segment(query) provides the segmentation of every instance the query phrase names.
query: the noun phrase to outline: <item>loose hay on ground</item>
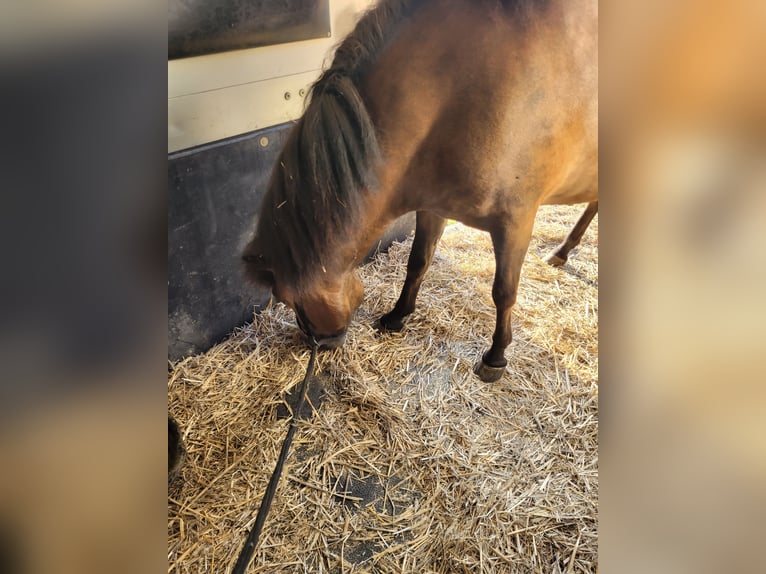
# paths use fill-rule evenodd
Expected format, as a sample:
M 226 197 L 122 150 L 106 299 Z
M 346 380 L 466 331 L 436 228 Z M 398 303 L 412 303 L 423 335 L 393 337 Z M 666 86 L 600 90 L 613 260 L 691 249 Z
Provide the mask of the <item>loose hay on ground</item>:
M 471 367 L 490 339 L 496 315 L 490 294 L 495 263 L 488 235 L 459 225 L 448 227 L 423 286 L 416 310 L 402 333 L 380 336 L 370 325 L 394 304 L 404 278 L 411 240 L 396 245 L 360 271 L 367 295 L 342 349 L 320 353 L 317 364 L 325 394 L 320 409 L 300 426 L 250 572 L 450 572 L 595 572 L 597 560 L 598 453 L 597 440 L 598 397 L 597 384 L 598 337 L 597 220 L 563 269 L 550 268 L 542 259 L 570 230 L 581 210 L 577 207 L 544 207 L 538 216 L 535 234 L 522 272 L 507 373 L 497 384 L 481 383 Z M 169 492 L 169 573 L 228 572 L 236 559 L 275 464 L 288 422 L 275 414 L 287 391 L 301 380 L 308 356 L 290 310 L 277 303 L 209 352 L 172 365 L 168 384 L 169 410 L 181 427 L 187 453 L 182 482 Z

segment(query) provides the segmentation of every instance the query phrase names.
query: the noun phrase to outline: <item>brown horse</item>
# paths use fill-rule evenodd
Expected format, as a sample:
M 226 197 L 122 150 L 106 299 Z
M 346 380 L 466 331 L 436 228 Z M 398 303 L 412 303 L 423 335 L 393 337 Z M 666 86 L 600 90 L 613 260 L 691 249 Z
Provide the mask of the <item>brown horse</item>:
M 402 293 L 393 310 L 379 319 L 381 328 L 397 331 L 414 308 L 416 296 L 448 217 L 491 233 L 497 263 L 492 293 L 498 315 L 492 344 L 474 369 L 483 380 L 497 380 L 506 368 L 505 350 L 511 340 L 511 312 L 537 209 L 543 203 L 595 202 L 597 198 L 597 5 L 596 0 L 383 0 L 368 12 L 339 46 L 331 65 L 314 85 L 304 114 L 294 127 L 272 175 L 255 235 L 243 254 L 248 278 L 271 287 L 275 296 L 294 310 L 301 329 L 321 345 L 339 345 L 364 294 L 355 270 L 373 243 L 398 216 L 417 211 L 416 231 Z M 578 239 L 577 228 L 562 246 L 564 256 Z

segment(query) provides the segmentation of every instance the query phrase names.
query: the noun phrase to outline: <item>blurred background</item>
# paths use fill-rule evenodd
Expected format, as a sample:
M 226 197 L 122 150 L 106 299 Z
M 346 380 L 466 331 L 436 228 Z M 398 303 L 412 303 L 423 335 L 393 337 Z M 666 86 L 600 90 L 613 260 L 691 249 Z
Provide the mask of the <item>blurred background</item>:
M 600 23 L 600 139 L 603 206 L 601 217 L 601 385 L 600 476 L 601 482 L 600 559 L 604 572 L 739 572 L 757 569 L 766 483 L 766 389 L 762 366 L 766 335 L 766 77 L 757 71 L 766 50 L 766 6 L 761 1 L 625 2 L 602 7 Z
M 167 353 L 167 164 L 172 122 L 168 106 L 168 14 L 166 8 L 137 2 L 42 2 L 0 6 L 0 244 L 3 265 L 0 282 L 0 572 L 150 572 L 166 567 L 165 433 Z M 762 359 L 766 351 L 766 76 L 761 72 L 766 51 L 766 4 L 752 0 L 647 1 L 602 4 L 600 31 L 601 141 L 600 257 L 601 265 L 601 490 L 600 569 L 604 572 L 758 572 L 766 493 L 766 407 Z
M 52 572 L 73 573 L 161 571 L 165 562 L 165 479 L 166 275 L 166 9 L 133 2 L 42 2 L 0 4 L 0 258 L 0 463 L 0 572 Z

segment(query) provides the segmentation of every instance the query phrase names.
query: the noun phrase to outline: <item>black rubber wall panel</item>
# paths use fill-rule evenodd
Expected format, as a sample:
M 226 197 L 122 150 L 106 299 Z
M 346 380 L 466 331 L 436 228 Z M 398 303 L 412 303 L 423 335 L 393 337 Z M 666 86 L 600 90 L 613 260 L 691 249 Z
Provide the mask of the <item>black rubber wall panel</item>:
M 205 351 L 237 327 L 252 319 L 254 307 L 266 304 L 271 296 L 267 290 L 259 290 L 243 282 L 240 253 L 254 232 L 259 209 L 272 169 L 292 124 L 285 124 L 227 140 L 172 154 L 168 157 L 168 353 L 171 360 Z M 403 239 L 414 227 L 414 213 L 395 223 L 373 249 L 385 248 L 395 239 Z
M 254 229 L 259 206 L 265 190 L 271 170 L 290 126 L 280 126 L 255 134 L 170 155 L 168 163 L 168 267 L 169 357 L 173 360 L 205 350 L 225 336 L 231 329 L 252 317 L 253 306 L 267 302 L 270 293 L 258 291 L 243 283 L 239 255 Z M 269 145 L 263 148 L 259 142 L 261 137 L 269 138 Z

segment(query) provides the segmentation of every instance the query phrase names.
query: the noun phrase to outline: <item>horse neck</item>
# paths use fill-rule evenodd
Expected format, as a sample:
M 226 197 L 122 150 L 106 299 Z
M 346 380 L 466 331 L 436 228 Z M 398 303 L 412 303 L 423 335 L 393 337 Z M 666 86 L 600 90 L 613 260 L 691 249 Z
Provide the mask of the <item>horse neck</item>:
M 350 227 L 336 245 L 327 247 L 336 253 L 335 264 L 338 268 L 337 272 L 350 271 L 361 263 L 386 230 L 400 215 L 393 204 L 391 194 L 385 189 L 380 189 L 370 193 L 361 211 L 359 221 Z

